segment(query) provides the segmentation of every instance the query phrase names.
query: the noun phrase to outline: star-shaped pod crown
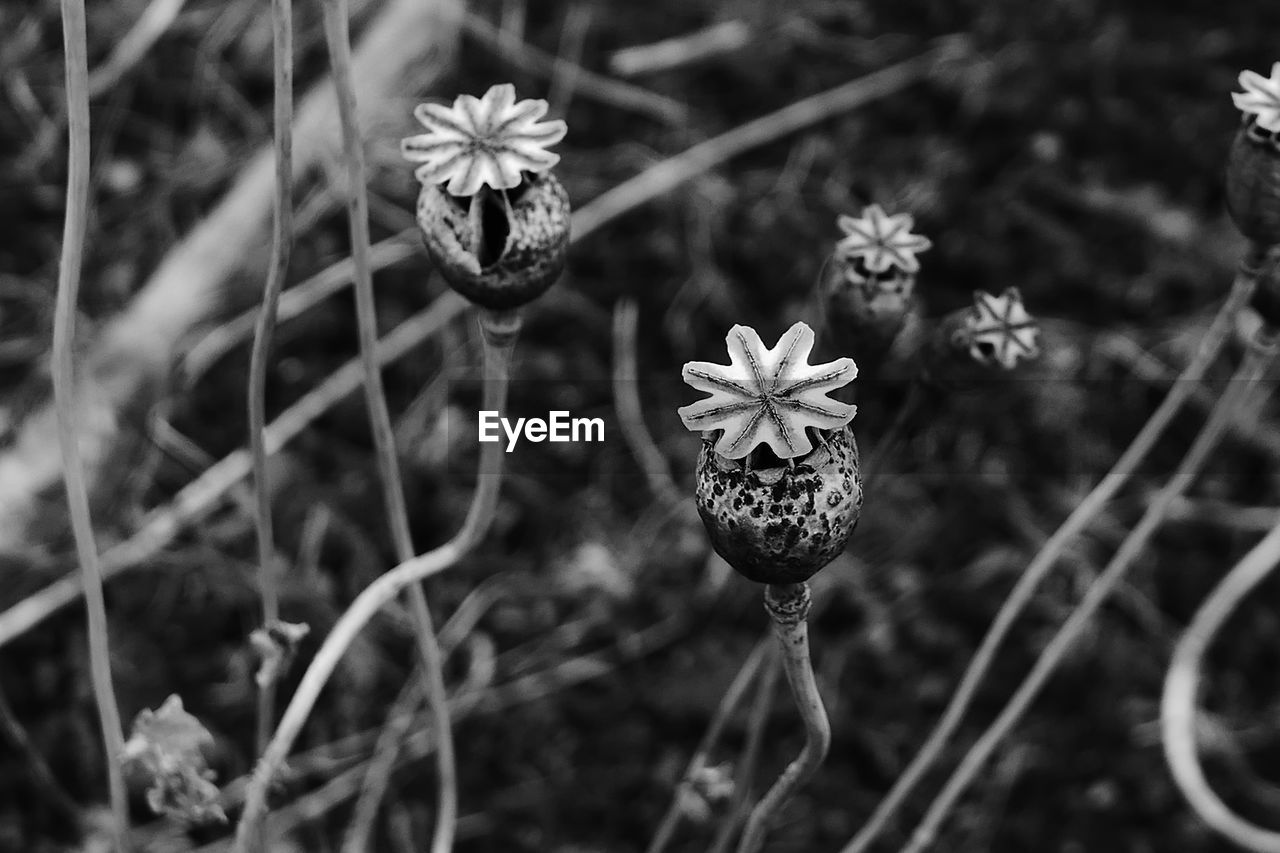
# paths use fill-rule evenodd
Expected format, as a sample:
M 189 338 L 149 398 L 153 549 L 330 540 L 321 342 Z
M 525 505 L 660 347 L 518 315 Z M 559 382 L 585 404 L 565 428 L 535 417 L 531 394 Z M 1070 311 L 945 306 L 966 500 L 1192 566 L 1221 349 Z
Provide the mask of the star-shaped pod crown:
M 1239 77 L 1239 83 L 1246 90 L 1242 93 L 1232 93 L 1233 102 L 1244 114 L 1254 116 L 1258 126 L 1267 132 L 1280 133 L 1280 61 L 1272 65 L 1270 76 L 1266 77 L 1249 70 L 1242 71 Z
M 831 430 L 842 427 L 854 417 L 857 407 L 827 398 L 827 393 L 852 381 L 858 369 L 850 357 L 819 365 L 807 364 L 814 342 L 813 330 L 801 321 L 792 326 L 772 349 L 766 347 L 754 329 L 739 324 L 732 327 L 726 338 L 730 365 L 691 361 L 684 366 L 681 376 L 691 386 L 712 396 L 678 410 L 686 427 L 692 431 L 721 430 L 714 451 L 728 459 L 742 459 L 760 444 L 767 445 L 780 460 L 807 455 L 813 448 L 807 429 Z
M 1014 369 L 1020 358 L 1035 359 L 1039 354 L 1038 339 L 1040 328 L 1038 323 L 1025 309 L 1018 289 L 1010 287 L 999 296 L 980 291 L 974 292 L 974 302 L 964 321 L 969 355 L 980 364 L 989 365 L 993 364 L 1007 370 Z
M 541 173 L 559 162 L 559 155 L 545 150 L 565 137 L 568 128 L 563 120 L 539 121 L 548 111 L 546 100 L 517 100 L 513 84 L 491 86 L 481 99 L 466 95 L 457 96 L 452 107 L 424 103 L 415 108 L 415 118 L 427 128 L 427 133 L 403 139 L 401 145 L 403 157 L 421 165 L 414 172 L 422 184 L 439 184 L 448 181 L 447 190 L 453 196 L 472 196 L 486 184 L 495 190 L 511 189 L 521 184 L 522 172 Z
M 912 233 L 913 217 L 907 214 L 886 215 L 879 205 L 873 204 L 865 208 L 859 218 L 841 214 L 836 221 L 846 236 L 836 243 L 836 253 L 841 259 L 861 261 L 871 273 L 884 273 L 895 267 L 908 274 L 916 274 L 920 267 L 916 254 L 931 248 L 931 241 L 924 236 Z

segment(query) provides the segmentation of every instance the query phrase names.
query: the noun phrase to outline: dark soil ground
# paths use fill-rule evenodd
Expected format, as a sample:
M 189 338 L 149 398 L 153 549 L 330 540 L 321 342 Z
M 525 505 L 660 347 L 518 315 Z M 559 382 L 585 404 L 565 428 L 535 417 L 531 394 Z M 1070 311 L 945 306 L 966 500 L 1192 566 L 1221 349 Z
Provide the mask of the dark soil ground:
M 689 106 L 690 120 L 676 128 L 578 96 L 554 104 L 571 126 L 557 171 L 577 206 L 662 158 L 751 119 L 925 49 L 935 37 L 964 34 L 979 58 L 884 100 L 746 154 L 592 234 L 574 247 L 565 277 L 531 312 L 517 352 L 514 407 L 607 418 L 604 444 L 518 446 L 492 534 L 472 557 L 428 586 L 439 621 L 483 581 L 496 593 L 449 672 L 456 684 L 492 655 L 495 686 L 588 655 L 607 671 L 580 684 L 532 683 L 491 694 L 455 727 L 461 775 L 460 851 L 643 851 L 719 699 L 766 624 L 757 585 L 716 574 L 697 518 L 662 510 L 620 434 L 609 385 L 614 301 L 638 299 L 640 391 L 647 423 L 681 490 L 689 492 L 698 443 L 674 412 L 696 396 L 676 379 L 685 359 L 723 360 L 727 327 L 752 323 L 769 342 L 808 311 L 840 215 L 872 202 L 910 213 L 931 241 L 918 286 L 931 318 L 967 305 L 973 290 L 1016 287 L 1044 325 L 1044 358 L 1010 378 L 938 393 L 912 419 L 874 487 L 849 553 L 827 570 L 812 645 L 836 738 L 825 768 L 786 811 L 769 851 L 836 851 L 857 830 L 930 730 L 1005 595 L 1034 552 L 1113 461 L 1158 403 L 1166 383 L 1139 376 L 1132 351 L 1179 366 L 1227 289 L 1242 245 L 1223 214 L 1222 166 L 1238 117 L 1229 97 L 1241 68 L 1266 72 L 1279 56 L 1280 5 L 1254 0 L 1216 2 L 705 0 L 527 4 L 526 40 L 556 54 L 567 19 L 590 12 L 580 61 L 606 73 L 611 52 L 739 18 L 756 34 L 749 48 L 637 81 Z M 1229 849 L 1191 814 L 1169 779 L 1158 739 L 1158 695 L 1172 643 L 1200 600 L 1257 535 L 1231 509 L 1279 502 L 1274 442 L 1228 442 L 1118 595 L 948 822 L 937 851 L 1212 851 Z M 94 111 L 97 182 L 82 305 L 86 328 L 119 310 L 163 254 L 221 196 L 246 154 L 269 140 L 271 75 L 266 3 L 191 0 L 176 26 Z M 247 634 L 257 623 L 252 516 L 233 505 L 165 550 L 162 569 L 124 577 L 108 588 L 114 673 L 125 719 L 176 692 L 217 737 L 216 768 L 224 781 L 251 768 L 254 702 Z M 42 395 L 62 218 L 63 140 L 35 144 L 62 101 L 59 14 L 52 0 L 12 0 L 0 8 L 0 231 L 0 390 L 15 402 Z M 280 551 L 299 567 L 285 593 L 284 616 L 312 624 L 304 659 L 355 592 L 392 563 L 364 411 L 357 394 L 317 422 L 281 456 L 276 517 Z M 474 404 L 478 340 L 468 317 L 386 372 L 419 547 L 440 543 L 459 525 L 473 484 L 474 443 L 441 415 Z M 1280 581 L 1271 580 L 1244 607 L 1211 654 L 1212 780 L 1242 813 L 1273 818 L 1280 798 Z M 71 608 L 3 650 L 0 685 L 12 713 L 66 795 L 86 808 L 107 798 L 81 608 Z M 1111 510 L 1069 553 L 1012 636 L 944 765 L 949 769 L 1000 707 L 1177 461 L 1204 417 L 1192 406 Z M 103 536 L 119 537 L 211 462 L 245 443 L 245 346 L 187 387 L 174 386 L 157 407 L 191 452 L 156 445 L 98 513 Z M 299 750 L 378 728 L 413 665 L 406 623 L 393 617 L 368 630 L 318 708 Z M 281 330 L 269 411 L 281 411 L 356 352 L 350 296 L 338 296 Z M 27 758 L 7 743 L 0 751 L 0 851 L 71 850 L 78 834 Z M 397 771 L 375 849 L 391 851 L 405 831 L 425 850 L 431 826 L 434 768 L 428 757 Z M 456 68 L 434 97 L 511 81 L 523 97 L 546 97 L 548 78 L 519 71 L 467 36 Z M 0 606 L 7 607 L 71 567 L 71 542 L 58 515 L 43 520 L 45 560 L 3 566 Z M 378 274 L 383 329 L 418 311 L 439 293 L 424 256 Z M 415 188 L 410 168 L 387 160 L 373 170 L 375 240 L 410 225 Z M 291 279 L 298 281 L 348 252 L 344 214 L 336 202 L 299 236 Z M 863 373 L 854 430 L 868 455 L 904 400 L 904 384 Z M 757 792 L 801 746 L 800 722 L 781 688 L 766 728 Z M 147 5 L 140 0 L 90 4 L 91 59 L 101 59 Z M 300 85 L 326 69 L 317 4 L 297 4 Z M 300 850 L 335 850 L 351 813 L 348 800 L 294 830 Z M 898 850 L 945 776 L 933 774 L 877 849 Z M 717 805 L 706 820 L 684 823 L 671 850 L 706 850 L 725 811 Z M 715 762 L 738 759 L 749 713 L 735 713 Z M 252 305 L 265 266 L 247 272 L 235 308 Z M 493 22 L 525 3 L 474 3 Z M 322 769 L 288 790 L 300 795 L 334 775 Z M 1264 439 L 1276 426 L 1271 404 L 1259 411 Z M 330 523 L 307 563 L 318 515 Z

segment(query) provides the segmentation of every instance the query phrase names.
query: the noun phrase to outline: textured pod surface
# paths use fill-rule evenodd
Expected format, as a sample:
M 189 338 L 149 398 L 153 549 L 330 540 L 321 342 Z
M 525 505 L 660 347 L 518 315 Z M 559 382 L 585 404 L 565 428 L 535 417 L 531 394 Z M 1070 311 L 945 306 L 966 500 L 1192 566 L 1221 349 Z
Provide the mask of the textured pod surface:
M 1228 155 L 1225 181 L 1228 210 L 1237 227 L 1243 235 L 1263 247 L 1270 247 L 1280 244 L 1280 134 L 1267 132 L 1250 119 L 1236 133 Z
M 863 499 L 857 446 L 848 427 L 828 432 L 810 453 L 796 461 L 796 465 L 753 469 L 715 453 L 712 443 L 704 442 L 697 462 L 695 503 L 717 553 L 745 578 L 762 583 L 798 583 L 808 579 L 842 552 L 857 524 Z
M 520 188 L 510 194 L 511 208 L 508 214 L 501 196 L 494 196 L 487 202 L 503 208 L 495 229 L 493 216 L 485 215 L 485 241 L 492 242 L 505 231 L 501 252 L 488 252 L 482 247 L 478 257 L 472 250 L 473 230 L 467 207 L 469 199 L 451 197 L 441 185 L 424 185 L 418 199 L 417 218 L 429 255 L 451 287 L 474 303 L 495 310 L 516 308 L 539 296 L 556 281 L 565 264 L 570 233 L 570 203 L 564 188 L 550 172 L 526 177 Z

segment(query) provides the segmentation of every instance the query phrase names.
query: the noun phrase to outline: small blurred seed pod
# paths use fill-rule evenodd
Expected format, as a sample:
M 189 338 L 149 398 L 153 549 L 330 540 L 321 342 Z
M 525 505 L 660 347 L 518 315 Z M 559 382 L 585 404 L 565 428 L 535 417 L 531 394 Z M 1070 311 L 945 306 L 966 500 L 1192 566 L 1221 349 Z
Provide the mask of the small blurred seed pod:
M 543 293 L 557 280 L 565 265 L 569 240 L 570 206 L 566 191 L 551 173 L 531 176 L 509 195 L 510 208 L 502 197 L 490 193 L 481 200 L 482 233 L 477 235 L 469 209 L 437 185 L 423 185 L 418 201 L 417 218 L 428 254 L 450 286 L 472 302 L 495 311 L 520 307 Z
M 841 215 L 836 222 L 845 235 L 836 245 L 835 252 L 821 287 L 821 296 L 827 325 L 839 345 L 861 361 L 875 365 L 881 361 L 902 329 L 914 305 L 915 277 L 921 267 L 916 255 L 932 247 L 928 239 L 911 231 L 915 221 L 909 214 L 886 215 L 879 205 L 871 204 L 857 217 Z
M 915 305 L 915 277 L 895 267 L 883 273 L 872 273 L 860 259 L 847 260 L 836 258 L 828 266 L 822 289 L 822 297 L 827 327 L 836 339 L 846 346 L 864 366 L 881 361 L 903 328 Z
M 857 448 L 848 425 L 857 407 L 828 398 L 827 394 L 853 380 L 858 370 L 849 357 L 811 366 L 808 362 L 815 341 L 811 327 L 796 322 L 771 349 L 765 346 L 754 329 L 736 324 L 725 338 L 731 363 L 688 362 L 682 374 L 688 385 L 712 395 L 678 410 L 686 427 L 704 436 L 696 470 L 695 502 L 714 549 L 738 572 L 752 581 L 771 584 L 800 583 L 825 566 L 843 550 L 857 523 L 863 501 Z
M 1228 211 L 1240 232 L 1256 244 L 1269 247 L 1280 243 L 1280 134 L 1263 130 L 1252 116 L 1244 121 L 1233 139 L 1227 160 L 1226 181 L 1226 199 Z
M 999 296 L 976 290 L 972 306 L 948 314 L 938 321 L 923 357 L 923 370 L 927 378 L 936 383 L 949 384 L 975 378 L 993 367 L 1007 372 L 1016 368 L 1020 360 L 1036 359 L 1040 353 L 1039 344 L 1040 324 L 1026 311 L 1018 288 L 1008 288 Z
M 1228 211 L 1240 232 L 1264 250 L 1280 243 L 1280 61 L 1273 65 L 1269 79 L 1247 69 L 1240 74 L 1239 81 L 1245 92 L 1232 94 L 1234 104 L 1242 111 L 1242 119 L 1228 152 L 1225 181 Z

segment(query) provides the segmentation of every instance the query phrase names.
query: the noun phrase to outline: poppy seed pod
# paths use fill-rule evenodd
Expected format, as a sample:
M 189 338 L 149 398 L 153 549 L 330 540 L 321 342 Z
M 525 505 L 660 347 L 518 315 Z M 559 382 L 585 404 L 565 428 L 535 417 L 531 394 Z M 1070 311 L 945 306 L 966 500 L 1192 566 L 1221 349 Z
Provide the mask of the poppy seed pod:
M 417 217 L 430 256 L 452 287 L 477 305 L 497 311 L 518 308 L 547 290 L 563 269 L 569 237 L 569 201 L 563 188 L 549 172 L 560 156 L 546 149 L 563 139 L 568 129 L 563 120 L 542 120 L 548 111 L 546 100 L 518 100 L 511 83 L 491 86 L 481 98 L 460 94 L 451 107 L 438 104 L 420 104 L 413 113 L 427 132 L 401 140 L 402 156 L 416 164 L 415 176 L 423 186 L 417 202 Z
M 557 280 L 565 265 L 569 240 L 570 206 L 566 192 L 553 175 L 544 173 L 530 176 L 505 198 L 495 193 L 483 192 L 476 201 L 451 195 L 440 185 L 423 185 L 417 203 L 417 218 L 428 253 L 448 283 L 468 300 L 487 308 L 499 310 L 521 307 L 547 290 Z M 470 202 L 482 205 L 479 218 L 470 214 Z
M 849 347 L 860 362 L 878 360 L 887 352 L 902 329 L 915 303 L 915 276 L 895 267 L 881 273 L 871 272 L 860 258 L 846 259 L 837 257 L 829 266 L 823 286 L 822 295 L 827 326 L 840 342 Z
M 830 399 L 826 394 L 852 381 L 858 370 L 849 357 L 814 366 L 807 363 L 815 341 L 811 327 L 796 322 L 771 349 L 765 346 L 753 328 L 736 324 L 725 338 L 731 363 L 688 362 L 681 375 L 689 385 L 712 396 L 678 410 L 686 427 L 704 435 L 696 471 L 696 505 L 715 549 L 736 571 L 753 581 L 774 584 L 801 583 L 841 553 L 858 520 L 862 499 L 857 448 L 848 425 L 857 407 Z
M 827 324 L 844 348 L 853 348 L 855 357 L 876 365 L 882 360 L 903 328 L 914 306 L 915 277 L 921 267 L 917 254 L 928 250 L 932 244 L 928 238 L 912 232 L 914 220 L 910 214 L 887 215 L 878 204 L 867 205 L 859 217 L 840 215 L 836 223 L 845 236 L 836 243 L 835 253 L 822 286 L 822 298 Z
M 802 458 L 771 467 L 755 468 L 716 453 L 713 442 L 704 440 L 696 468 L 696 505 L 715 551 L 740 574 L 753 581 L 774 585 L 804 582 L 842 553 L 858 522 L 863 499 L 857 446 L 849 427 L 821 432 L 817 447 Z
M 1273 65 L 1269 78 L 1245 69 L 1239 76 L 1239 83 L 1245 91 L 1232 94 L 1233 103 L 1242 112 L 1242 122 L 1233 140 L 1227 161 L 1226 174 L 1227 207 L 1240 232 L 1263 250 L 1280 243 L 1280 61 Z
M 1234 138 L 1228 155 L 1225 181 L 1227 207 L 1232 219 L 1242 234 L 1258 245 L 1270 247 L 1280 243 L 1280 134 L 1263 129 L 1257 124 L 1256 117 L 1247 116 Z
M 926 369 L 933 373 L 937 371 L 945 372 L 949 365 L 977 365 L 983 368 L 997 367 L 1006 371 L 1016 368 L 1020 360 L 1037 358 L 1040 353 L 1039 342 L 1040 326 L 1023 305 L 1020 291 L 1010 286 L 999 296 L 976 290 L 971 307 L 953 312 L 938 322 L 926 356 Z

